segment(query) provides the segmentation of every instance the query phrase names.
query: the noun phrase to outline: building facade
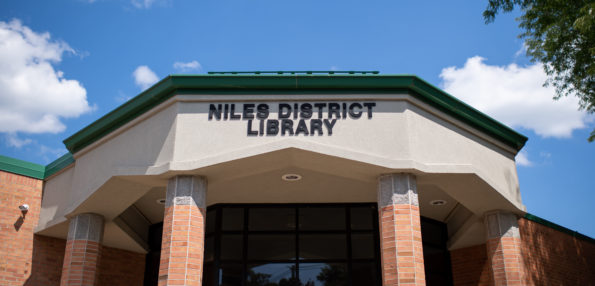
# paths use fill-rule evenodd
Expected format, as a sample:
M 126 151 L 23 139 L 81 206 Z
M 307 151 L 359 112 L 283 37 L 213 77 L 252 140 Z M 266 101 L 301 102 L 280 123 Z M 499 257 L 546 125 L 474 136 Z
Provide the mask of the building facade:
M 595 244 L 594 240 L 527 213 L 521 199 L 514 159 L 527 138 L 414 76 L 379 75 L 375 73 L 318 74 L 289 72 L 274 74 L 216 74 L 185 76 L 170 76 L 63 141 L 70 152 L 46 167 L 5 157 L 0 157 L 0 284 L 7 285 L 340 285 L 592 285 L 594 281 Z

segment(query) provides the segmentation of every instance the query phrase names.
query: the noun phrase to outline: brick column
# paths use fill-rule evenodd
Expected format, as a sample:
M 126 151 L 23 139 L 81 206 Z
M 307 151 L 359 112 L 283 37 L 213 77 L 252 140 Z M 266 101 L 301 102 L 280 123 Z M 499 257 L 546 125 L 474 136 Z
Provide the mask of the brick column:
M 103 236 L 104 224 L 104 220 L 101 215 L 89 213 L 77 215 L 70 220 L 69 229 L 66 246 L 60 285 L 80 285 L 91 286 L 97 284 L 98 268 L 99 261 L 101 254 L 101 241 Z
M 488 261 L 490 265 L 491 275 L 495 285 L 523 285 L 524 281 L 524 265 L 522 261 L 520 234 L 516 215 L 512 213 L 499 211 L 486 213 L 484 223 L 486 227 L 487 239 L 486 245 L 487 249 Z
M 389 174 L 379 177 L 378 194 L 378 204 L 379 208 L 381 256 L 383 285 L 425 285 L 425 278 L 419 207 L 418 202 L 418 196 L 415 176 L 411 174 Z
M 206 210 L 206 197 L 207 183 L 205 178 L 193 176 L 177 176 L 170 179 L 168 183 L 164 218 L 162 246 L 159 273 L 159 285 L 202 285 L 203 260 L 204 252 L 204 230 Z

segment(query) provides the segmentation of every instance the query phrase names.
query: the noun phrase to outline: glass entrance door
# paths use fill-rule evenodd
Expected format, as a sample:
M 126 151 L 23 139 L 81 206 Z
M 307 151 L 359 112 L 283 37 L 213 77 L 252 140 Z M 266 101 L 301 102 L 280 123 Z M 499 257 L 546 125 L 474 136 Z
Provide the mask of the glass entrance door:
M 380 278 L 377 212 L 375 204 L 301 204 L 287 205 L 219 205 L 208 208 L 207 219 L 205 254 L 204 285 L 286 286 L 380 285 Z
M 266 204 L 260 205 L 220 204 L 209 207 L 207 211 L 203 284 L 209 286 L 221 285 L 232 286 L 356 286 L 381 285 L 380 254 L 379 247 L 378 212 L 375 203 L 361 203 L 357 204 Z M 426 280 L 426 285 L 452 285 L 450 258 L 446 242 L 448 238 L 446 224 L 422 217 L 421 222 Z M 157 285 L 161 245 L 162 223 L 151 226 L 149 237 L 150 250 L 147 257 L 144 285 L 148 286 Z

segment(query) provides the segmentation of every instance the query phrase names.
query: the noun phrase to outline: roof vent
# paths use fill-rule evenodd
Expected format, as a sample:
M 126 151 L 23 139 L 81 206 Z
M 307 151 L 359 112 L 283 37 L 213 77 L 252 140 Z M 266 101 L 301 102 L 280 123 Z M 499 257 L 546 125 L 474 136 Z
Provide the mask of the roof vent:
M 210 75 L 232 75 L 249 74 L 254 75 L 267 74 L 288 75 L 305 74 L 309 75 L 314 74 L 326 74 L 330 75 L 337 74 L 352 74 L 350 75 L 357 74 L 363 75 L 370 74 L 375 74 L 373 75 L 379 74 L 379 71 L 212 71 L 207 73 Z

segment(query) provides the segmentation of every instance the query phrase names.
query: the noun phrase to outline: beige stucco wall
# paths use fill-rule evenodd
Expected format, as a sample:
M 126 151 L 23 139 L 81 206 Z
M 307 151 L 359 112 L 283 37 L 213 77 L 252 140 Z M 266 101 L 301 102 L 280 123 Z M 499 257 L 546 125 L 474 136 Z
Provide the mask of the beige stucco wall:
M 107 219 L 113 218 L 154 186 L 163 184 L 169 176 L 179 172 L 198 174 L 204 169 L 221 164 L 289 148 L 295 148 L 359 162 L 372 166 L 363 181 L 371 180 L 382 172 L 412 171 L 420 176 L 426 174 L 454 174 L 469 175 L 478 180 L 469 185 L 477 185 L 479 190 L 460 190 L 464 185 L 445 186 L 445 190 L 454 198 L 461 200 L 470 192 L 492 192 L 494 198 L 501 200 L 498 207 L 520 212 L 524 211 L 520 196 L 514 158 L 516 152 L 491 138 L 405 94 L 381 95 L 346 95 L 178 95 L 75 154 L 76 161 L 73 166 L 46 180 L 39 231 L 64 221 L 67 216 L 80 212 L 104 210 Z M 375 102 L 373 118 L 345 119 L 338 120 L 331 136 L 259 136 L 251 137 L 246 135 L 247 124 L 246 120 L 208 120 L 209 103 L 234 103 L 240 108 L 244 102 L 268 103 L 271 108 L 270 118 L 276 118 L 277 105 L 280 101 L 289 103 L 300 102 Z M 478 215 L 489 203 L 483 202 L 469 209 Z M 444 177 L 434 180 L 428 179 L 430 184 L 439 184 Z M 466 204 L 482 199 L 480 194 Z

